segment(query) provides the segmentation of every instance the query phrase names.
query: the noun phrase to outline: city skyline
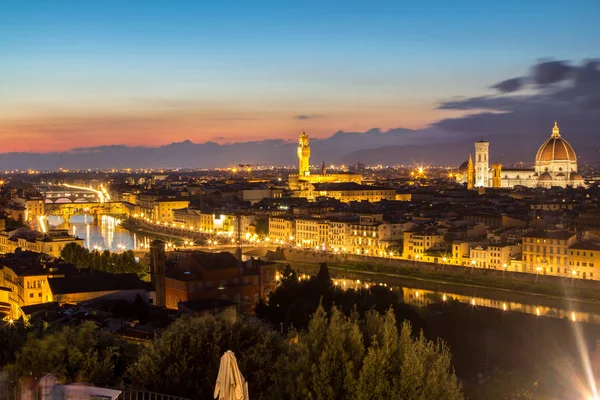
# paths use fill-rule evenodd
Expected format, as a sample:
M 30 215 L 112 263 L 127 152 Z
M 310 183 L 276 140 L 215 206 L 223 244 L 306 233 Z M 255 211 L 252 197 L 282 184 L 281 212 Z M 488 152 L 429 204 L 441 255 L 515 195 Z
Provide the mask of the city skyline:
M 0 63 L 0 82 L 4 90 L 0 94 L 0 132 L 5 140 L 2 152 L 58 152 L 81 148 L 116 145 L 157 147 L 180 142 L 231 144 L 267 140 L 293 141 L 304 128 L 312 138 L 330 138 L 336 132 L 367 132 L 376 127 L 403 137 L 391 141 L 396 145 L 456 142 L 481 135 L 526 134 L 545 136 L 551 122 L 557 119 L 572 142 L 587 142 L 600 124 L 600 71 L 595 60 L 600 30 L 593 18 L 600 6 L 594 2 L 548 2 L 543 7 L 503 4 L 486 5 L 468 1 L 450 6 L 438 2 L 416 6 L 351 2 L 341 7 L 335 3 L 202 5 L 186 2 L 164 4 L 128 2 L 125 6 L 116 2 L 88 3 L 69 2 L 51 6 L 43 2 L 31 1 L 11 4 L 0 17 L 5 30 L 0 46 L 5 55 Z M 389 145 L 377 140 L 363 148 Z

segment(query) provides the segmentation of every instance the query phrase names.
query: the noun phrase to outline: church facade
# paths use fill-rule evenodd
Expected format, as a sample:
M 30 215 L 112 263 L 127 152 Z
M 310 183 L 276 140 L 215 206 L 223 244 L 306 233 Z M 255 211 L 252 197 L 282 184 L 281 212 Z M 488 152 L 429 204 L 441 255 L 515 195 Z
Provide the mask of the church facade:
M 346 183 L 350 182 L 362 184 L 362 177 L 360 174 L 348 173 L 340 173 L 328 174 L 326 170 L 324 161 L 321 168 L 320 174 L 311 174 L 310 167 L 310 148 L 309 139 L 304 131 L 299 137 L 299 144 L 297 149 L 298 165 L 298 174 L 290 174 L 288 177 L 288 185 L 291 190 L 299 190 L 308 188 L 308 184 L 323 183 Z
M 576 187 L 585 186 L 584 178 L 577 172 L 577 157 L 571 145 L 562 137 L 556 121 L 551 136 L 540 146 L 535 158 L 534 168 L 502 169 L 502 164 L 496 163 L 489 166 L 489 142 L 483 141 L 475 142 L 475 163 L 471 158 L 460 166 L 457 175 L 459 182 L 466 184 L 469 189 L 492 187 L 499 188 L 511 188 L 517 186 L 550 188 L 551 187 Z

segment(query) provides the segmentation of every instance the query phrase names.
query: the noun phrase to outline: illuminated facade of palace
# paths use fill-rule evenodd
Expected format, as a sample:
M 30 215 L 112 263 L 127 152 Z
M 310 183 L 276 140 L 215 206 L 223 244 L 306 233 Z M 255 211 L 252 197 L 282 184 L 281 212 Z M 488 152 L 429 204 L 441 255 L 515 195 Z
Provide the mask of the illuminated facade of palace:
M 360 174 L 348 173 L 341 173 L 327 174 L 324 163 L 323 163 L 320 174 L 311 174 L 310 169 L 310 148 L 309 139 L 305 132 L 302 133 L 299 138 L 299 144 L 297 149 L 298 165 L 298 174 L 291 174 L 288 178 L 288 184 L 291 190 L 299 190 L 306 187 L 307 184 L 322 183 L 341 183 L 352 182 L 361 184 L 362 180 L 362 176 Z
M 469 189 L 492 187 L 497 188 L 511 188 L 517 186 L 550 188 L 551 187 L 576 187 L 585 186 L 584 178 L 577 172 L 577 157 L 571 145 L 562 137 L 556 121 L 551 136 L 540 147 L 536 155 L 534 168 L 503 169 L 502 164 L 494 163 L 490 169 L 489 158 L 489 142 L 481 140 L 475 143 L 475 162 L 473 163 L 471 156 L 459 168 L 457 175 L 457 181 L 466 184 Z

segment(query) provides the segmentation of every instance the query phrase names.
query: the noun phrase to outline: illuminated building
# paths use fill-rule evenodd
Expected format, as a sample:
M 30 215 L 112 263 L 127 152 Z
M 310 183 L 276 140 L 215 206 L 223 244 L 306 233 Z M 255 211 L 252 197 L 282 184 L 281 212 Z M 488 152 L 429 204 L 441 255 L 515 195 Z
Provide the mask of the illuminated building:
M 542 187 L 549 188 L 554 186 L 561 187 L 573 186 L 574 187 L 585 186 L 584 178 L 577 172 L 577 157 L 571 145 L 562 137 L 557 123 L 555 122 L 551 136 L 540 147 L 536 154 L 534 168 L 504 168 L 498 163 L 493 164 L 490 170 L 489 165 L 489 143 L 484 141 L 476 141 L 475 177 L 474 188 L 497 187 L 511 188 L 515 186 L 536 187 Z M 469 186 L 468 175 L 468 162 L 464 162 L 457 172 L 457 180 Z
M 0 232 L 0 254 L 14 253 L 18 247 L 24 251 L 30 251 L 49 255 L 53 257 L 59 257 L 63 248 L 70 243 L 75 243 L 83 247 L 84 243 L 83 239 L 70 235 L 67 230 L 51 230 L 45 233 L 32 232 L 31 235 L 20 237 L 17 234 L 10 237 L 7 232 Z
M 310 157 L 311 153 L 310 148 L 309 139 L 305 132 L 302 132 L 299 138 L 299 144 L 297 149 L 298 163 L 298 173 L 289 175 L 288 182 L 290 189 L 295 190 L 303 189 L 307 183 L 330 183 L 353 182 L 360 184 L 362 182 L 362 178 L 360 174 L 348 173 L 340 173 L 328 174 L 323 164 L 321 170 L 321 174 L 310 174 Z
M 405 258 L 418 260 L 419 257 L 421 257 L 428 252 L 435 251 L 442 251 L 446 249 L 445 239 L 443 234 L 435 233 L 407 232 L 404 232 L 403 247 L 403 257 Z
M 45 209 L 45 204 L 44 199 L 40 198 L 34 198 L 26 200 L 25 205 L 26 210 L 25 217 L 25 221 L 36 221 L 41 216 L 46 216 Z
M 474 186 L 477 188 L 482 187 L 489 187 L 489 142 L 481 140 L 475 143 L 476 152 L 475 153 L 475 182 Z
M 575 271 L 576 278 L 587 279 L 600 280 L 600 244 L 596 242 L 582 241 L 575 244 L 569 247 L 569 256 L 570 258 L 569 265 L 571 272 Z
M 314 200 L 318 197 L 327 197 L 335 199 L 345 203 L 356 201 L 378 202 L 382 200 L 396 200 L 396 190 L 391 188 L 363 185 L 351 181 L 346 183 L 332 183 L 310 184 L 307 190 L 300 191 L 299 196 L 308 198 L 310 200 Z
M 296 235 L 295 228 L 295 222 L 292 218 L 276 217 L 269 217 L 269 236 L 271 240 L 277 243 L 286 243 L 291 240 L 293 240 Z
M 469 158 L 467 166 L 467 189 L 471 190 L 474 188 L 475 176 L 474 177 L 475 171 L 474 166 L 471 155 L 469 155 Z
M 545 275 L 555 275 L 571 277 L 571 269 L 569 263 L 569 247 L 577 242 L 576 234 L 563 230 L 557 230 L 555 231 L 536 231 L 525 234 L 522 239 L 522 272 L 533 273 L 537 273 Z

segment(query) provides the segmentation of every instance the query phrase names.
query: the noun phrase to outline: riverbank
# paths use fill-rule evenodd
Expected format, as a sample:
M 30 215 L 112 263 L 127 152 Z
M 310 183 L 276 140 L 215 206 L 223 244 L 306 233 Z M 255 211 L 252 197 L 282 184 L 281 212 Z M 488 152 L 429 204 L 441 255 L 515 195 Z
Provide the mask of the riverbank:
M 442 265 L 437 272 L 417 267 L 401 267 L 393 265 L 387 265 L 373 261 L 360 263 L 351 261 L 342 263 L 335 261 L 327 264 L 335 277 L 346 276 L 351 279 L 366 279 L 391 283 L 400 286 L 407 282 L 418 282 L 433 290 L 441 290 L 442 286 L 447 287 L 462 288 L 463 292 L 469 288 L 469 293 L 482 292 L 493 290 L 499 293 L 506 292 L 535 296 L 562 302 L 577 302 L 600 306 L 600 283 L 594 288 L 576 286 L 580 282 L 576 280 L 568 282 L 564 285 L 529 282 L 514 279 L 508 271 L 503 278 L 481 274 L 473 274 L 469 268 L 465 268 L 463 273 L 457 273 L 454 268 L 450 271 L 445 271 Z M 286 260 L 278 260 L 283 264 L 289 263 L 292 267 L 306 273 L 316 273 L 319 263 L 315 263 Z
M 174 245 L 184 244 L 182 243 L 190 240 L 194 241 L 203 240 L 207 237 L 199 233 L 187 232 L 179 234 L 177 233 L 159 232 L 154 229 L 152 230 L 147 229 L 143 226 L 126 220 L 121 223 L 121 227 L 129 231 L 149 238 L 162 240 L 168 242 L 174 242 Z

